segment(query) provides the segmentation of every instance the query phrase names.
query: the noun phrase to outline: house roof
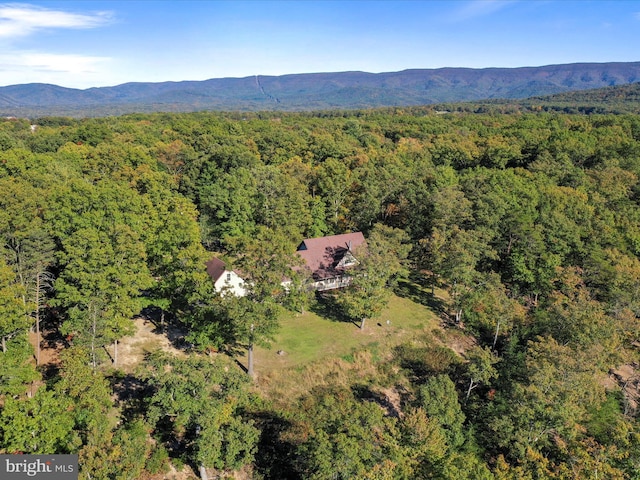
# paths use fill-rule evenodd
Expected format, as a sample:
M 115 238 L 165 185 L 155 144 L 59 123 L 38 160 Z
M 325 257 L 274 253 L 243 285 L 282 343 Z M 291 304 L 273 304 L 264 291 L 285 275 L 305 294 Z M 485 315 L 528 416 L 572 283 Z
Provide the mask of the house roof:
M 214 257 L 206 263 L 206 268 L 207 272 L 214 282 L 215 282 L 222 276 L 226 269 L 225 267 L 225 263 L 221 260 L 216 257 Z
M 351 233 L 331 236 L 307 239 L 303 240 L 296 252 L 302 257 L 312 273 L 312 277 L 316 280 L 321 280 L 327 278 L 331 278 L 342 274 L 345 268 L 340 263 L 347 253 L 351 253 L 354 249 L 366 243 L 362 232 Z

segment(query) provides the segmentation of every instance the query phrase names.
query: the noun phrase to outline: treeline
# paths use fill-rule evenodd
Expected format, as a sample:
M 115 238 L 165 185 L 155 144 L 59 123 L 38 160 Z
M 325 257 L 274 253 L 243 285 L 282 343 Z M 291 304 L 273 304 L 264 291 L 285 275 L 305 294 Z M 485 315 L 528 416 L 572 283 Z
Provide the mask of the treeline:
M 523 99 L 498 99 L 439 106 L 439 110 L 461 111 L 477 113 L 514 113 L 555 112 L 569 114 L 640 114 L 640 83 L 633 83 L 600 88 L 574 91 L 544 96 L 536 96 Z
M 51 117 L 30 121 L 11 119 L 0 124 L 0 452 L 79 453 L 84 478 L 138 478 L 165 470 L 169 461 L 228 472 L 242 469 L 256 478 L 435 478 L 444 479 L 635 478 L 640 468 L 640 440 L 633 387 L 608 382 L 610 368 L 637 365 L 640 306 L 640 118 L 632 115 L 487 114 L 437 113 L 428 108 L 304 114 L 240 113 L 153 114 L 84 120 Z M 303 238 L 361 230 L 379 246 L 379 264 L 394 274 L 407 274 L 403 285 L 423 285 L 415 299 L 428 304 L 436 287 L 449 293 L 440 313 L 455 328 L 474 335 L 479 343 L 462 358 L 428 338 L 416 338 L 344 383 L 331 383 L 277 408 L 250 389 L 247 376 L 199 352 L 208 349 L 250 348 L 273 335 L 281 308 L 299 309 L 310 300 L 278 286 L 294 260 L 290 253 Z M 118 368 L 118 341 L 133 333 L 132 317 L 144 310 L 163 326 L 171 321 L 189 328 L 194 351 L 182 359 L 150 354 L 135 375 L 124 376 Z M 253 288 L 246 300 L 216 295 L 203 267 L 213 252 L 250 272 Z M 58 368 L 44 369 L 38 345 L 43 327 L 62 351 Z M 379 399 L 385 387 L 401 392 L 399 406 L 391 408 Z

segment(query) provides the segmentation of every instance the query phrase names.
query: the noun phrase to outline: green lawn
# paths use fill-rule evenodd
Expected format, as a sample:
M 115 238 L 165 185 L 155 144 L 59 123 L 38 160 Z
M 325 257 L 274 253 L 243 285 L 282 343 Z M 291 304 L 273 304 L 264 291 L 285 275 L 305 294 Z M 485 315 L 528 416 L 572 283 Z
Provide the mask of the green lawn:
M 288 314 L 281 317 L 281 327 L 270 349 L 257 348 L 255 354 L 255 370 L 258 377 L 268 376 L 276 371 L 305 366 L 323 359 L 349 356 L 354 351 L 373 344 L 383 347 L 395 345 L 410 336 L 422 331 L 431 331 L 438 327 L 439 321 L 436 315 L 426 307 L 401 297 L 392 296 L 388 306 L 379 318 L 368 320 L 363 330 L 353 323 L 335 321 L 321 317 L 311 312 L 300 315 Z M 278 351 L 284 352 L 281 356 Z

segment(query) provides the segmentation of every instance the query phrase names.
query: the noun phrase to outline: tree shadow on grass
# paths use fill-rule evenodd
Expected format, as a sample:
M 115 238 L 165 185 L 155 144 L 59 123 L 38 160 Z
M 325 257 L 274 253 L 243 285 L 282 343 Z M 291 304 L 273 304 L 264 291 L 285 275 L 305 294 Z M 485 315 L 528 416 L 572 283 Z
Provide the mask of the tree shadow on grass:
M 189 331 L 188 327 L 178 320 L 175 316 L 168 312 L 163 312 L 159 307 L 147 307 L 141 311 L 140 316 L 147 323 L 153 325 L 152 333 L 165 336 L 176 350 L 187 351 L 193 349 L 194 345 L 186 338 Z
M 233 358 L 234 361 L 239 368 L 246 374 L 248 374 L 248 367 L 242 362 L 237 358 Z
M 373 390 L 370 385 L 356 384 L 351 386 L 351 389 L 355 397 L 363 401 L 373 402 L 377 404 L 385 411 L 385 415 L 391 417 L 400 418 L 402 414 L 401 407 L 401 399 L 399 394 L 398 397 L 398 403 L 395 403 L 391 398 L 380 391 Z
M 420 273 L 413 272 L 407 279 L 400 279 L 394 291 L 397 295 L 403 298 L 406 298 L 416 303 L 426 306 L 439 315 L 441 315 L 446 311 L 446 307 L 445 303 L 442 299 L 437 297 L 432 293 L 430 280 L 424 275 Z
M 360 322 L 355 320 L 344 314 L 344 313 L 335 300 L 336 293 L 331 293 L 323 292 L 325 293 L 316 292 L 316 301 L 310 306 L 309 310 L 313 313 L 323 318 L 336 322 L 347 323 L 351 323 L 358 327 L 360 326 Z

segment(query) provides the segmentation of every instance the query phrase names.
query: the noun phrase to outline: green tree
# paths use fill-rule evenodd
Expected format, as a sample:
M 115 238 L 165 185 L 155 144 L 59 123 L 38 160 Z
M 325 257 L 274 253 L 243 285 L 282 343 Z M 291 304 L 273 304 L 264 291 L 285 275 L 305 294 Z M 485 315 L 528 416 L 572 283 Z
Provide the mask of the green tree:
M 0 255 L 0 336 L 2 353 L 0 355 L 0 395 L 9 394 L 17 398 L 25 393 L 27 384 L 37 379 L 38 375 L 32 363 L 33 349 L 27 339 L 27 332 L 31 324 L 31 318 L 26 315 L 26 311 L 31 304 L 25 304 L 25 288 L 17 281 L 15 271 L 6 264 L 4 258 Z
M 94 228 L 80 229 L 64 241 L 61 260 L 65 267 L 55 283 L 56 293 L 55 304 L 66 308 L 67 317 L 62 327 L 63 333 L 74 336 L 75 340 L 90 347 L 92 365 L 97 366 L 97 349 L 105 346 L 110 343 L 114 343 L 113 363 L 117 365 L 117 346 L 119 338 L 133 332 L 132 316 L 141 310 L 141 291 L 153 283 L 145 262 L 145 251 L 136 234 L 126 225 L 116 225 L 110 233 L 102 232 Z
M 355 251 L 354 256 L 359 264 L 349 270 L 348 275 L 352 277 L 349 286 L 335 296 L 336 303 L 342 310 L 347 317 L 360 322 L 360 329 L 364 328 L 366 319 L 378 317 L 387 304 L 393 286 L 398 277 L 406 274 L 406 262 L 410 249 L 408 242 L 408 235 L 402 230 L 377 224 L 371 232 L 365 245 Z
M 144 300 L 161 309 L 161 324 L 164 329 L 165 312 L 169 311 L 183 319 L 196 314 L 194 307 L 207 301 L 213 293 L 213 287 L 211 279 L 207 273 L 205 264 L 212 256 L 204 250 L 201 243 L 200 232 L 197 221 L 197 211 L 192 203 L 174 192 L 154 188 L 148 195 L 151 201 L 148 215 L 149 223 L 149 233 L 145 241 L 148 269 L 156 280 L 148 290 Z
M 19 452 L 35 454 L 70 453 L 76 446 L 73 441 L 73 417 L 69 409 L 72 400 L 65 397 L 58 396 L 53 392 L 44 388 L 40 388 L 34 397 L 18 400 L 8 397 L 0 414 L 1 448 L 4 452 L 11 453 Z
M 15 274 L 0 256 L 0 336 L 2 340 L 2 352 L 7 354 L 7 341 L 13 336 L 26 331 L 30 325 L 30 321 L 25 316 L 25 306 L 23 302 L 24 288 L 15 282 Z
M 282 307 L 272 299 L 266 298 L 262 300 L 257 300 L 248 296 L 242 297 L 235 297 L 229 296 L 224 302 L 225 320 L 230 323 L 232 330 L 232 337 L 226 341 L 232 347 L 238 346 L 246 348 L 247 354 L 247 373 L 250 377 L 254 377 L 254 349 L 256 345 L 268 346 L 279 326 L 278 318 Z
M 160 141 L 155 146 L 155 156 L 158 160 L 167 170 L 170 174 L 179 180 L 186 165 L 194 160 L 196 154 L 192 147 L 185 145 L 179 138 L 167 143 Z
M 494 366 L 500 359 L 488 348 L 474 347 L 468 351 L 467 356 L 468 363 L 466 375 L 469 381 L 465 399 L 468 400 L 473 389 L 477 388 L 480 384 L 487 386 L 491 380 L 497 378 L 498 372 Z
M 540 201 L 540 190 L 530 173 L 518 169 L 492 170 L 479 168 L 465 172 L 461 182 L 462 189 L 466 197 L 472 204 L 474 227 L 478 237 L 483 239 L 487 245 L 480 252 L 479 260 L 482 262 L 499 260 L 498 268 L 503 269 L 501 263 L 508 260 L 515 246 L 524 240 L 528 240 L 528 234 L 532 231 L 539 214 L 537 209 Z
M 465 439 L 463 428 L 465 417 L 458 400 L 458 394 L 456 390 L 455 385 L 451 380 L 448 375 L 441 374 L 428 379 L 425 385 L 421 386 L 419 390 L 419 403 L 426 413 L 429 418 L 437 422 L 442 427 L 450 448 L 456 449 L 461 446 Z
M 421 264 L 432 271 L 432 289 L 436 284 L 436 279 L 441 278 L 449 285 L 450 295 L 456 323 L 460 323 L 462 319 L 465 295 L 471 291 L 478 276 L 476 268 L 482 255 L 486 255 L 489 249 L 483 240 L 481 232 L 470 230 L 464 230 L 456 226 L 449 230 L 435 229 L 429 237 L 420 241 L 420 247 L 423 253 Z
M 5 396 L 14 398 L 18 398 L 33 393 L 34 382 L 40 378 L 40 374 L 36 370 L 33 360 L 33 348 L 29 342 L 25 330 L 5 342 L 6 352 L 0 353 L 0 399 Z M 27 387 L 31 383 L 31 390 Z
M 188 459 L 203 468 L 214 468 L 220 470 L 236 470 L 252 461 L 258 437 L 258 431 L 251 422 L 243 419 L 241 413 L 248 404 L 246 389 L 247 379 L 219 362 L 211 362 L 208 358 L 195 356 L 180 359 L 157 353 L 151 355 L 142 369 L 141 376 L 154 391 L 148 398 L 147 418 L 166 439 L 178 439 L 188 453 Z
M 612 312 L 617 313 L 627 308 L 636 315 L 640 314 L 640 260 L 634 256 L 626 255 L 616 249 L 595 250 L 586 263 L 584 275 L 586 280 L 596 292 L 596 296 L 608 305 Z
M 221 242 L 226 245 L 234 240 L 251 237 L 256 227 L 256 201 L 258 195 L 256 179 L 250 170 L 246 168 L 235 169 L 232 173 L 223 173 L 213 178 L 209 184 L 203 185 L 199 193 L 199 205 L 202 216 L 200 220 L 202 226 L 204 241 L 213 244 Z
M 113 393 L 108 381 L 101 372 L 97 371 L 91 367 L 91 357 L 89 351 L 85 348 L 73 346 L 62 352 L 61 357 L 62 362 L 60 374 L 60 381 L 56 383 L 54 388 L 57 395 L 71 399 L 72 406 L 69 410 L 73 413 L 74 423 L 74 429 L 81 437 L 83 445 L 95 442 L 101 442 L 111 429 L 113 421 L 109 418 L 114 409 Z
M 327 206 L 328 222 L 334 229 L 338 230 L 347 212 L 346 203 L 353 184 L 353 173 L 344 162 L 333 158 L 328 158 L 320 165 L 316 169 L 314 173 L 315 178 L 314 183 L 318 190 L 318 194 L 323 198 Z
M 149 441 L 150 427 L 138 418 L 130 419 L 119 416 L 113 400 L 113 393 L 108 381 L 100 371 L 92 368 L 88 350 L 74 346 L 61 353 L 62 365 L 60 379 L 53 387 L 57 397 L 69 399 L 66 411 L 70 414 L 73 422 L 73 443 L 79 456 L 80 474 L 85 478 L 97 478 L 101 479 L 118 478 L 134 480 L 139 478 L 152 448 Z
M 423 407 L 413 409 L 407 409 L 406 414 L 399 423 L 400 441 L 402 448 L 403 461 L 406 465 L 406 476 L 416 478 L 428 478 L 437 477 L 437 473 L 449 453 L 449 448 L 447 435 L 437 419 L 429 417 Z
M 54 252 L 55 246 L 53 240 L 46 230 L 42 215 L 45 192 L 24 181 L 13 179 L 0 179 L 0 189 L 5 194 L 0 201 L 0 252 L 15 272 L 17 282 L 22 286 L 23 312 L 35 326 L 36 334 L 36 360 L 39 365 L 40 351 L 40 316 L 52 286 L 52 275 L 48 269 L 54 264 Z
M 526 321 L 526 309 L 517 298 L 513 298 L 501 281 L 498 274 L 492 273 L 481 276 L 478 283 L 464 299 L 464 306 L 467 313 L 465 325 L 470 327 L 479 333 L 488 344 L 488 338 L 492 338 L 491 343 L 492 349 L 496 350 L 496 345 L 501 334 L 509 334 L 514 327 L 524 325 Z
M 337 387 L 316 388 L 302 399 L 296 411 L 297 424 L 291 433 L 297 444 L 296 450 L 299 474 L 305 478 L 314 479 L 334 478 L 338 479 L 359 478 L 392 478 L 400 469 L 396 467 L 401 454 L 398 443 L 394 438 L 396 433 L 394 420 L 383 415 L 383 411 L 376 403 L 359 401 L 348 388 Z M 388 477 L 372 477 L 373 472 L 388 471 Z
M 256 179 L 257 187 L 255 220 L 258 225 L 263 225 L 271 229 L 285 230 L 293 238 L 298 238 L 304 235 L 310 228 L 312 224 L 312 219 L 309 207 L 310 199 L 307 193 L 307 186 L 301 183 L 294 178 L 288 177 L 275 167 L 266 166 L 253 168 L 250 174 Z
M 284 234 L 261 226 L 255 238 L 248 239 L 237 245 L 238 256 L 236 263 L 243 276 L 245 282 L 246 296 L 239 298 L 229 297 L 224 299 L 226 306 L 226 319 L 231 323 L 233 332 L 230 340 L 233 345 L 246 344 L 248 355 L 247 373 L 252 377 L 254 373 L 253 350 L 255 344 L 267 345 L 279 326 L 278 317 L 282 306 L 290 295 L 304 295 L 302 291 L 287 287 L 285 282 L 296 275 L 292 268 L 301 262 L 295 255 L 292 243 Z
M 545 310 L 539 313 L 539 317 L 547 332 L 553 336 L 558 342 L 576 347 L 587 348 L 598 344 L 602 349 L 602 355 L 592 358 L 592 362 L 607 363 L 611 357 L 616 355 L 620 345 L 620 333 L 615 327 L 615 319 L 608 315 L 603 304 L 594 299 L 585 282 L 582 269 L 578 268 L 557 269 L 556 289 L 549 297 Z
M 507 398 L 500 399 L 495 406 L 496 410 L 489 423 L 494 439 L 498 446 L 506 450 L 513 459 L 523 460 L 533 451 L 545 454 L 552 459 L 561 459 L 563 455 L 562 448 L 568 442 L 581 438 L 588 411 L 604 401 L 604 387 L 598 380 L 600 373 L 596 363 L 591 360 L 595 349 L 574 348 L 559 343 L 551 337 L 540 337 L 530 343 L 526 360 L 525 381 L 517 383 Z

